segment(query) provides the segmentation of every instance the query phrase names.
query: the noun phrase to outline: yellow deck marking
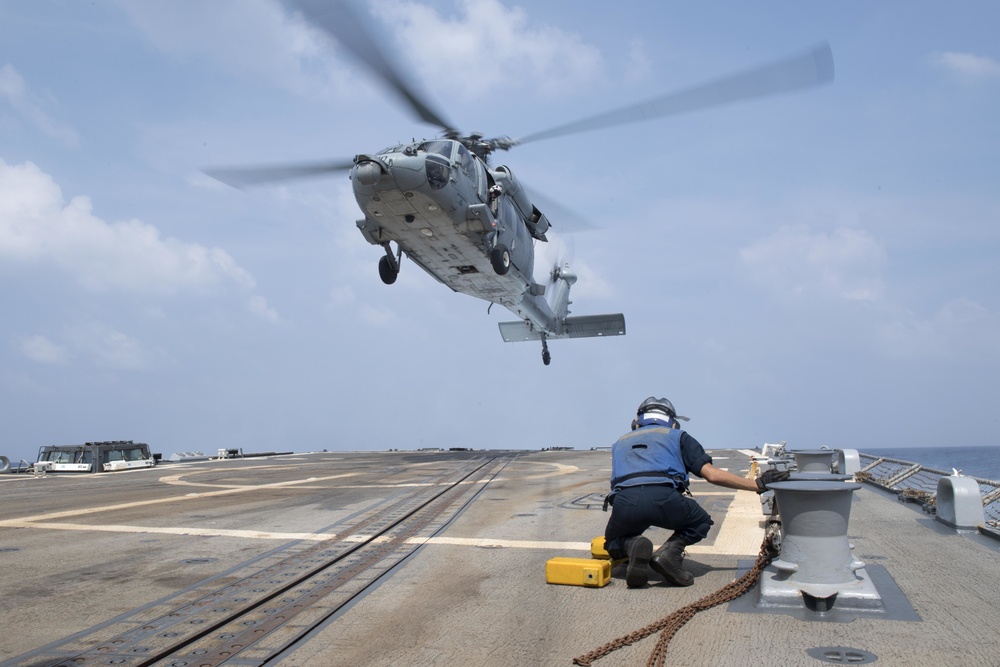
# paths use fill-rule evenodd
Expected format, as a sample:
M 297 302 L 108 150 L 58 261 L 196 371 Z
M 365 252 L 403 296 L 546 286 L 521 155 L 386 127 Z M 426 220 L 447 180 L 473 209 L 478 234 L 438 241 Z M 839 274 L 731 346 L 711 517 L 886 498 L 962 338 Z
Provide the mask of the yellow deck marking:
M 752 492 L 736 492 L 732 502 L 726 511 L 713 544 L 709 546 L 697 544 L 686 548 L 689 554 L 754 555 L 758 553 L 765 532 L 757 527 L 763 518 L 759 496 Z

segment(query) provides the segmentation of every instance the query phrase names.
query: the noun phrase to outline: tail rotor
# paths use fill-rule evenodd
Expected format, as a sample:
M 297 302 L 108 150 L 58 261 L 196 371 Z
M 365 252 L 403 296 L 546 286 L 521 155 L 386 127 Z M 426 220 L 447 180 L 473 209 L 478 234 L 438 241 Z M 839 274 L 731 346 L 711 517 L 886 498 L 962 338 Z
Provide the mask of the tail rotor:
M 555 258 L 552 262 L 547 281 L 545 293 L 549 307 L 558 319 L 563 319 L 568 315 L 570 302 L 569 297 L 570 289 L 577 280 L 577 275 L 571 271 L 570 266 L 575 247 L 572 235 L 567 238 L 561 237 L 555 237 L 551 241 L 554 247 Z

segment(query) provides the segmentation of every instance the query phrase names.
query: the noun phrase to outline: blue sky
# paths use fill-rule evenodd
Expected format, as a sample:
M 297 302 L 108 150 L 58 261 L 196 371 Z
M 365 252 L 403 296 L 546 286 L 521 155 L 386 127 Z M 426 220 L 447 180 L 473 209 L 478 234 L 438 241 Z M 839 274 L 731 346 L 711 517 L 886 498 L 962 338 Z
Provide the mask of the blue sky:
M 521 136 L 796 53 L 827 39 L 834 53 L 836 80 L 826 87 L 645 123 L 529 144 L 494 158 L 545 196 L 556 231 L 565 217 L 580 214 L 599 229 L 561 237 L 581 278 L 573 292 L 573 314 L 624 312 L 629 334 L 619 339 L 554 341 L 552 366 L 543 367 L 536 343 L 503 344 L 495 324 L 510 313 L 442 287 L 411 263 L 391 288 L 377 278 L 378 249 L 365 243 L 354 223 L 359 216 L 346 175 L 239 192 L 203 176 L 203 167 L 349 157 L 410 139 L 434 136 L 335 44 L 307 25 L 291 7 L 267 0 L 100 0 L 85 2 L 0 2 L 0 455 L 32 459 L 40 445 L 112 439 L 143 440 L 162 453 L 241 446 L 246 452 L 441 447 L 528 448 L 607 445 L 626 429 L 638 403 L 649 394 L 668 396 L 691 420 L 687 429 L 707 447 L 754 447 L 783 439 L 796 448 L 1000 445 L 1000 162 L 1000 50 L 996 38 L 1000 7 L 991 2 L 775 3 L 388 1 L 371 4 L 374 23 L 429 98 L 462 130 Z

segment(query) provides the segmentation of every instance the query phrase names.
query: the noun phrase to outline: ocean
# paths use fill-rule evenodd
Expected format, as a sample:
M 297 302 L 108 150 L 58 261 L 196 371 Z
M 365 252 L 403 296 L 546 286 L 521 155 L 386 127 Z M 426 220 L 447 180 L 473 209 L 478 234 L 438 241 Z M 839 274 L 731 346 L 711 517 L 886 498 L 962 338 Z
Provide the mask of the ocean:
M 975 447 L 943 446 L 937 447 L 859 448 L 860 453 L 876 456 L 882 456 L 920 464 L 926 467 L 947 471 L 957 469 L 966 475 L 1000 482 L 1000 446 L 981 446 Z

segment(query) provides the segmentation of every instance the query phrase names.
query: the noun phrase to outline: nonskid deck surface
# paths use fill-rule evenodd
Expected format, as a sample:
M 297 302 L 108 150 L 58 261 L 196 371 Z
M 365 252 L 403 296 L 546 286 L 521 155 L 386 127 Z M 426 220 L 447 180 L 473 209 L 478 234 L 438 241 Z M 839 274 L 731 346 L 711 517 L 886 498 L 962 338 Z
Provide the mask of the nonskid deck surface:
M 280 664 L 285 665 L 564 665 L 607 642 L 648 625 L 728 584 L 757 553 L 764 533 L 758 496 L 695 482 L 691 491 L 716 520 L 710 538 L 689 549 L 686 567 L 696 575 L 695 586 L 674 589 L 656 580 L 642 590 L 627 589 L 619 574 L 604 588 L 546 585 L 545 562 L 555 556 L 589 557 L 591 538 L 602 534 L 607 517 L 600 509 L 611 467 L 608 451 L 327 453 L 172 465 L 132 473 L 0 477 L 0 561 L 3 565 L 0 658 L 4 665 Z M 923 513 L 868 485 L 854 494 L 849 533 L 855 556 L 890 575 L 919 620 L 860 617 L 839 623 L 780 614 L 744 613 L 726 604 L 698 614 L 678 632 L 668 648 L 668 665 L 823 665 L 816 648 L 853 649 L 886 665 L 999 665 L 1000 555 L 992 541 L 948 530 Z M 645 664 L 657 640 L 655 635 L 594 662 L 602 666 Z M 745 452 L 712 451 L 716 464 L 739 473 L 748 467 Z M 666 539 L 666 531 L 652 530 L 653 541 Z

